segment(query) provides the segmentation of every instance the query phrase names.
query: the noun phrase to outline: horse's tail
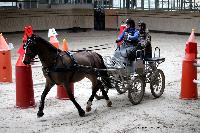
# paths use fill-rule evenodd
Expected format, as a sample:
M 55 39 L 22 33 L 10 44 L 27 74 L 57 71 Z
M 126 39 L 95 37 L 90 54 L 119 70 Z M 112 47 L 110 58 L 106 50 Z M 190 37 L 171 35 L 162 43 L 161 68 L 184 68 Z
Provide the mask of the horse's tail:
M 112 88 L 112 85 L 108 74 L 107 71 L 100 71 L 101 78 L 103 83 L 109 88 Z M 100 54 L 96 53 L 99 57 L 101 61 L 101 69 L 107 69 L 107 68 L 104 62 L 103 58 Z

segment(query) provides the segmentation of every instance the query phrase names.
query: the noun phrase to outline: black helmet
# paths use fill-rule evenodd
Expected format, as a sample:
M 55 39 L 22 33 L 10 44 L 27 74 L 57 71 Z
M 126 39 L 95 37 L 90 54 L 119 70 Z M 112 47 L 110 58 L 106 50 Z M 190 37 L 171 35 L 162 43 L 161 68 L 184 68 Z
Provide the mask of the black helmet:
M 129 25 L 131 26 L 129 27 L 135 28 L 135 24 L 134 20 L 133 20 L 130 18 L 126 20 L 126 24 Z
M 143 21 L 139 20 L 138 25 L 140 28 L 141 24 L 142 22 L 143 24 Z
M 146 30 L 146 25 L 143 21 L 139 21 L 138 23 L 138 27 L 139 26 L 141 30 Z

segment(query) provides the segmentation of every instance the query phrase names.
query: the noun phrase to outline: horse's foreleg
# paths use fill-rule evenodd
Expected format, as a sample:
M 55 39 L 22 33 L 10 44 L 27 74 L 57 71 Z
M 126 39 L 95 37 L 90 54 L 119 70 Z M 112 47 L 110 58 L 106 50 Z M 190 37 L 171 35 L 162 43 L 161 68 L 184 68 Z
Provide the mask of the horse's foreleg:
M 72 93 L 69 83 L 64 83 L 65 88 L 70 99 L 73 103 L 77 109 L 79 113 L 79 116 L 83 117 L 84 115 L 85 117 L 85 112 L 81 107 L 76 101 L 73 94 Z
M 51 82 L 50 83 L 47 79 L 46 81 L 45 88 L 41 96 L 41 102 L 40 100 L 39 110 L 37 114 L 38 117 L 41 117 L 45 114 L 43 113 L 45 98 L 46 96 L 50 90 L 55 84 Z

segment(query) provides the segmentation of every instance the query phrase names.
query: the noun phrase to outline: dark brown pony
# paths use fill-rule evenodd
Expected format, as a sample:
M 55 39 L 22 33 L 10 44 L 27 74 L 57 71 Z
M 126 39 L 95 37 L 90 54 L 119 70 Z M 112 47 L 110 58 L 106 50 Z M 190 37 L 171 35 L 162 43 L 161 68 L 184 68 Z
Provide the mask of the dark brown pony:
M 69 83 L 74 83 L 79 81 L 86 77 L 92 82 L 92 94 L 87 103 L 86 110 L 88 113 L 91 109 L 92 102 L 97 91 L 100 89 L 107 102 L 107 106 L 111 107 L 112 103 L 105 91 L 101 81 L 104 80 L 98 80 L 98 76 L 108 77 L 107 72 L 103 71 L 96 71 L 99 69 L 107 69 L 103 61 L 102 56 L 94 52 L 90 52 L 84 51 L 75 53 L 72 55 L 68 52 L 62 51 L 56 48 L 49 42 L 36 35 L 32 34 L 32 36 L 28 38 L 27 42 L 24 45 L 25 55 L 23 61 L 24 64 L 30 64 L 34 59 L 37 54 L 43 66 L 43 73 L 46 79 L 45 88 L 41 96 L 41 102 L 40 100 L 39 110 L 37 114 L 38 117 L 42 117 L 44 115 L 43 111 L 45 98 L 50 90 L 55 84 L 60 85 L 64 85 L 65 88 L 68 94 L 70 99 L 78 110 L 80 116 L 85 116 L 85 111 L 81 107 L 76 101 L 71 91 Z M 107 77 L 104 79 L 105 85 L 109 86 L 110 83 Z

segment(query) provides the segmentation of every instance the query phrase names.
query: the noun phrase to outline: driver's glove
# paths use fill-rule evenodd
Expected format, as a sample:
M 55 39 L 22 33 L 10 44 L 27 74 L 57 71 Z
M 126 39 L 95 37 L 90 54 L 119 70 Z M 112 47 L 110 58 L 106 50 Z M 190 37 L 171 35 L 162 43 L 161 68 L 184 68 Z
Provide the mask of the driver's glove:
M 132 40 L 130 39 L 131 35 L 129 34 L 128 33 L 127 40 L 130 41 Z
M 119 43 L 121 41 L 117 39 L 116 42 L 117 43 Z

